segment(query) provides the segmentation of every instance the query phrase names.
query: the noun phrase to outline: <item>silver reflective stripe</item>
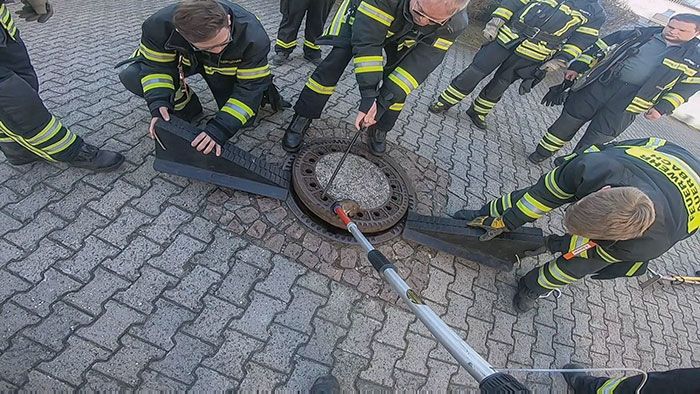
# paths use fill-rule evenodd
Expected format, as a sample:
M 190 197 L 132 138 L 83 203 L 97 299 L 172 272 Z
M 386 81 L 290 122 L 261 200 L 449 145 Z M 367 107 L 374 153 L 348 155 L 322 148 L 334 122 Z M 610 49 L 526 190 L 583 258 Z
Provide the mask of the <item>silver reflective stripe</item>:
M 234 111 L 242 115 L 246 120 L 246 121 L 250 119 L 252 117 L 246 110 L 236 104 L 228 103 L 223 106 Z

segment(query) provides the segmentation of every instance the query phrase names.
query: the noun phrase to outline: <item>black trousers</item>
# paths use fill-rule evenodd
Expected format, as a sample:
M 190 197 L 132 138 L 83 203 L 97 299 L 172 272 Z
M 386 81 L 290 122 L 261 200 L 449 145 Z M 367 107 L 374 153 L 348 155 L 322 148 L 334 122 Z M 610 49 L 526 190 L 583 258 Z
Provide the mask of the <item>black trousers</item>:
M 447 106 L 452 106 L 457 104 L 475 89 L 474 88 L 488 75 L 496 71 L 489 83 L 483 88 L 473 103 L 471 109 L 483 118 L 491 111 L 511 84 L 520 79 L 530 78 L 542 62 L 527 59 L 516 54 L 510 49 L 504 47 L 494 40 L 480 48 L 470 65 L 456 77 L 452 81 L 449 87 L 441 93 L 439 100 Z
M 649 394 L 657 393 L 672 394 L 695 394 L 700 393 L 700 368 L 687 368 L 683 369 L 678 369 L 661 372 L 652 372 L 648 373 L 648 379 L 640 393 Z M 593 394 L 599 392 L 622 394 L 634 394 L 641 383 L 644 376 L 640 374 L 626 378 L 615 378 L 595 377 L 591 376 L 576 380 L 577 384 L 574 388 L 575 394 Z
M 580 90 L 571 93 L 565 102 L 562 113 L 549 129 L 536 148 L 537 152 L 546 156 L 551 156 L 568 143 L 585 123 L 591 121 L 585 132 L 573 151 L 581 151 L 592 145 L 606 143 L 618 136 L 631 125 L 637 115 L 624 109 L 630 103 L 640 87 L 628 84 L 617 79 L 613 79 L 605 83 L 596 81 Z
M 304 87 L 294 107 L 295 112 L 301 116 L 313 119 L 319 119 L 328 100 L 333 93 L 337 84 L 353 55 L 352 48 L 334 47 L 314 71 Z M 381 115 L 377 121 L 375 128 L 382 131 L 391 131 L 399 116 L 401 109 L 382 108 L 378 110 Z M 395 60 L 401 55 L 393 47 L 385 48 L 387 56 L 387 64 L 395 64 Z M 387 76 L 392 70 L 385 70 L 384 72 Z
M 73 133 L 48 111 L 38 94 L 39 82 L 31 62 L 26 48 L 18 32 L 12 39 L 6 31 L 0 26 L 0 41 L 5 44 L 0 46 L 0 142 L 4 144 L 19 144 L 25 149 L 48 161 L 70 161 L 75 158 L 83 142 L 81 138 Z
M 333 4 L 334 0 L 280 0 L 280 10 L 282 17 L 279 28 L 275 48 L 276 53 L 289 53 L 293 51 L 297 44 L 297 35 L 303 19 L 306 16 L 304 51 L 308 56 L 320 57 L 320 47 L 316 43 L 317 38 L 322 34 L 324 25 Z

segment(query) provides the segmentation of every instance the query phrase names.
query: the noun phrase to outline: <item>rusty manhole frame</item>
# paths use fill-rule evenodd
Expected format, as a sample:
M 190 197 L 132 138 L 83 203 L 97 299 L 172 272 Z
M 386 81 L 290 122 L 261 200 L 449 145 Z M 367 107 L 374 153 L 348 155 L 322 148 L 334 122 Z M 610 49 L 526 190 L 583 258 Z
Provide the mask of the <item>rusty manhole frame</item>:
M 320 139 L 309 143 L 301 151 L 288 161 L 286 167 L 290 169 L 292 174 L 292 183 L 287 204 L 295 215 L 299 219 L 308 227 L 321 235 L 346 243 L 354 243 L 353 239 L 338 218 L 332 213 L 331 208 L 334 201 L 331 196 L 325 201 L 320 200 L 323 188 L 316 179 L 315 165 L 322 156 L 345 151 L 349 142 L 347 139 L 336 138 L 334 139 Z M 372 155 L 363 143 L 354 146 L 351 152 L 375 165 L 386 176 L 390 189 L 390 196 L 380 208 L 359 211 L 352 219 L 372 242 L 383 242 L 401 235 L 407 213 L 415 204 L 415 191 L 407 175 L 394 160 L 386 156 L 379 157 Z M 336 182 L 343 181 L 336 178 Z M 304 184 L 309 187 L 300 186 Z

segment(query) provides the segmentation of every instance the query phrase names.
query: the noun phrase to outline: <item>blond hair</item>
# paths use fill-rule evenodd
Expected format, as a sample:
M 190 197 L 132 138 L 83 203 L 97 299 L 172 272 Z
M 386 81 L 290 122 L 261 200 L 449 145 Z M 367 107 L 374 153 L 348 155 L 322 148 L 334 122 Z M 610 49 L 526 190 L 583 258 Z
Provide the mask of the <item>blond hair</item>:
M 653 202 L 644 192 L 634 187 L 615 187 L 613 188 L 605 188 L 590 194 L 569 207 L 566 211 L 564 217 L 564 226 L 569 233 L 597 240 L 627 240 L 640 237 L 653 223 L 655 219 L 655 211 Z

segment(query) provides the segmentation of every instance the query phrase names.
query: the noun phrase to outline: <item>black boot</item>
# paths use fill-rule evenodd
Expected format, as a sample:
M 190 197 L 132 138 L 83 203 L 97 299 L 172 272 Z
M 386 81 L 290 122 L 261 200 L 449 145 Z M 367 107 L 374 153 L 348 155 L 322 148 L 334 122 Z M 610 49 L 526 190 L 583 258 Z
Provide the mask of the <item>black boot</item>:
M 2 142 L 0 145 L 0 149 L 4 154 L 8 162 L 13 165 L 22 165 L 31 163 L 39 160 L 40 158 L 34 154 L 27 150 L 17 143 L 11 142 Z
M 203 109 L 200 101 L 197 95 L 193 95 L 190 100 L 185 107 L 181 110 L 172 112 L 174 115 L 188 122 L 192 123 L 203 113 Z
M 534 164 L 538 164 L 550 158 L 552 156 L 550 155 L 544 155 L 538 152 L 538 150 L 533 151 L 528 157 L 529 161 Z
M 429 111 L 433 113 L 437 114 L 448 111 L 452 106 L 444 103 L 443 102 L 439 100 L 429 106 Z
M 584 372 L 562 372 L 563 377 L 569 386 L 570 387 L 575 390 L 579 386 L 581 385 L 583 380 L 591 376 Z M 564 364 L 563 369 L 583 369 L 583 366 L 575 363 L 569 363 L 565 365 Z
M 487 129 L 487 125 L 485 121 L 483 116 L 477 113 L 471 108 L 467 110 L 467 115 L 468 115 L 475 126 L 480 129 L 485 130 Z
M 313 53 L 305 53 L 303 57 L 307 60 L 314 64 L 316 66 L 318 66 L 322 61 L 321 55 L 320 51 L 316 51 Z
M 310 390 L 310 394 L 336 394 L 340 393 L 340 386 L 338 380 L 334 376 L 330 375 L 325 375 L 316 379 L 316 380 Z
M 272 57 L 271 62 L 273 65 L 277 66 L 281 65 L 285 63 L 289 60 L 290 53 L 288 52 L 278 52 Z
M 566 156 L 558 156 L 554 161 L 554 165 L 558 167 L 559 166 L 560 166 L 566 162 Z
M 481 210 L 474 210 L 465 209 L 455 212 L 452 216 L 456 219 L 465 220 L 470 221 L 480 216 L 484 216 L 486 215 L 481 212 Z
M 69 164 L 73 166 L 89 169 L 100 172 L 107 172 L 115 170 L 123 163 L 125 159 L 123 155 L 119 153 L 107 150 L 103 150 L 87 143 L 83 142 L 77 155 L 75 158 L 67 162 Z
M 368 131 L 367 144 L 372 154 L 377 156 L 381 156 L 385 153 L 386 149 L 386 131 L 382 131 L 375 128 L 377 127 L 370 127 Z
M 295 152 L 299 150 L 303 142 L 304 136 L 310 126 L 312 119 L 295 114 L 292 119 L 283 137 L 283 147 L 286 152 Z
M 524 278 L 521 278 L 518 283 L 518 290 L 513 300 L 514 308 L 519 312 L 526 312 L 534 308 L 536 302 L 539 297 L 526 287 L 524 283 Z

